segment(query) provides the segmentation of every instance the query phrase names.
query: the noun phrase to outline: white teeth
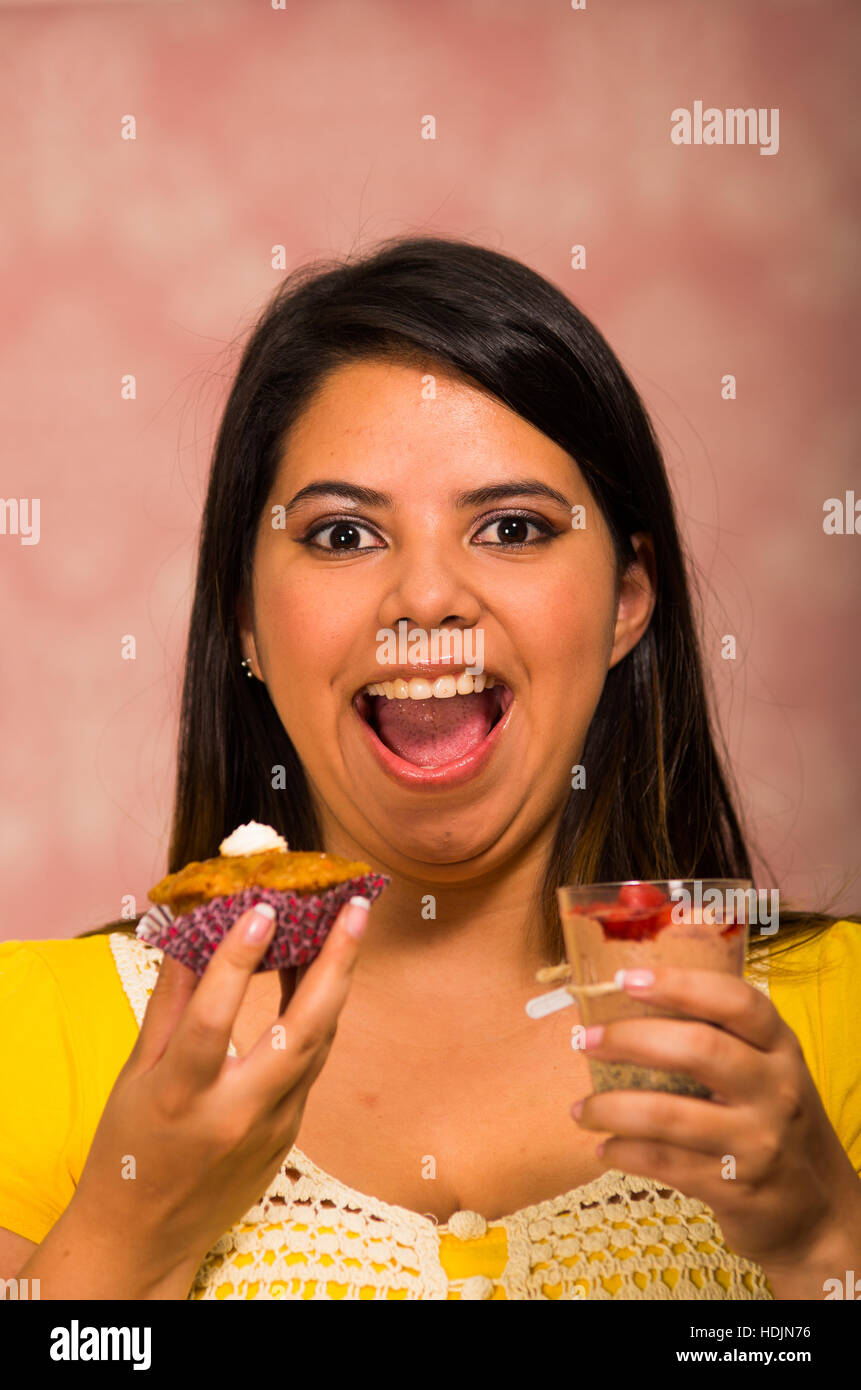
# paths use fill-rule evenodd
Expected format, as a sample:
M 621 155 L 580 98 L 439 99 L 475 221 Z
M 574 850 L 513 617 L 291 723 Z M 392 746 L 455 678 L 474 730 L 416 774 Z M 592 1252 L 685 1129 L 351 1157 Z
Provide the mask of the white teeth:
M 391 682 L 371 683 L 364 687 L 365 694 L 384 696 L 389 699 L 406 699 L 421 700 L 431 698 L 449 699 L 458 694 L 463 695 L 477 693 L 503 683 L 491 675 L 484 673 L 474 676 L 464 672 L 457 676 L 449 674 L 440 677 L 432 682 L 425 678 L 413 678 L 408 682 L 403 678 L 398 678 Z
M 439 678 L 433 683 L 432 690 L 432 694 L 434 698 L 448 698 L 455 697 L 457 694 L 455 677 L 449 674 Z

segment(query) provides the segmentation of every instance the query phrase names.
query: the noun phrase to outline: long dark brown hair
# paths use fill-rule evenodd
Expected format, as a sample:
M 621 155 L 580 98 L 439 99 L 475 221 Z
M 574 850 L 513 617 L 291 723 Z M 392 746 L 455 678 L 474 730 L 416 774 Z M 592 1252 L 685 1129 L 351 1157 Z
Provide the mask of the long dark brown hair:
M 576 460 L 611 534 L 619 578 L 636 556 L 628 537 L 641 530 L 653 536 L 657 567 L 657 598 L 650 625 L 636 646 L 609 671 L 581 756 L 587 786 L 569 793 L 533 907 L 552 961 L 564 955 L 555 891 L 563 883 L 675 878 L 753 879 L 748 833 L 743 830 L 725 749 L 721 757 L 694 617 L 672 496 L 655 432 L 635 388 L 599 331 L 558 288 L 514 258 L 459 240 L 415 236 L 387 241 L 362 256 L 305 265 L 287 277 L 266 307 L 245 346 L 220 423 L 204 512 L 182 700 L 177 779 L 168 870 L 217 854 L 219 842 L 239 824 L 253 819 L 276 827 L 294 850 L 324 849 L 302 764 L 262 683 L 244 678 L 236 604 L 250 590 L 254 547 L 260 517 L 290 430 L 330 369 L 368 358 L 436 364 L 507 405 Z M 779 940 L 787 946 L 835 921 L 824 908 L 815 912 L 782 907 Z

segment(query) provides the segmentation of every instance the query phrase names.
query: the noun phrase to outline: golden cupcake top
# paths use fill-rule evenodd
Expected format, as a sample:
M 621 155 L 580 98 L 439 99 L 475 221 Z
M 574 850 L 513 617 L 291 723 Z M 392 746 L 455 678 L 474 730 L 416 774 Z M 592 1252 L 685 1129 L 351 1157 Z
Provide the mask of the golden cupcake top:
M 283 891 L 291 891 L 301 895 L 324 891 L 340 883 L 374 872 L 369 864 L 319 852 L 290 852 L 285 841 L 271 828 L 252 822 L 239 828 L 221 842 L 219 856 L 202 861 L 191 861 L 180 870 L 163 878 L 148 894 L 154 904 L 169 906 L 174 913 L 181 914 L 213 898 L 232 895 L 252 886 Z M 246 846 L 253 846 L 255 853 L 237 853 Z

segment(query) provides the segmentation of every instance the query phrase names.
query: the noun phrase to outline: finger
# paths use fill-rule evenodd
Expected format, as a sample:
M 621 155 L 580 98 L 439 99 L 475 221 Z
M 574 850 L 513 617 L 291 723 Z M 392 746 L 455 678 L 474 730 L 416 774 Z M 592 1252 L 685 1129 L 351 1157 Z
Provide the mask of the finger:
M 723 1196 L 728 1186 L 723 1165 L 714 1156 L 697 1154 L 678 1146 L 629 1140 L 612 1136 L 604 1144 L 601 1157 L 609 1169 L 619 1169 L 627 1173 L 650 1178 L 660 1185 L 691 1197 L 697 1197 L 710 1206 L 717 1203 L 718 1196 Z
M 268 904 L 254 905 L 237 919 L 214 952 L 199 983 L 176 1026 L 164 1058 L 172 1065 L 176 1080 L 193 1088 L 204 1087 L 216 1079 L 224 1064 L 236 1016 L 249 982 L 274 934 L 275 922 Z M 248 933 L 259 928 L 261 934 L 252 938 Z
M 742 1103 L 769 1091 L 773 1067 L 773 1055 L 760 1051 L 719 1028 L 703 1022 L 657 1017 L 618 1019 L 605 1026 L 600 1042 L 588 1046 L 586 1055 L 604 1061 L 619 1061 L 684 1074 L 700 1082 L 716 1094 L 709 1104 Z
M 199 983 L 198 975 L 164 952 L 159 968 L 156 984 L 148 1001 L 138 1036 L 129 1059 L 135 1058 L 147 1069 L 155 1064 L 163 1054 L 178 1023 Z
M 317 1076 L 325 1064 L 328 1054 L 328 1047 L 321 1047 L 304 1073 L 281 1099 L 275 1108 L 266 1117 L 272 1135 L 273 1149 L 270 1161 L 281 1164 L 295 1143 L 300 1130 L 309 1093 Z
M 297 1133 L 297 1122 L 301 1120 L 310 1090 L 327 1061 L 332 1040 L 327 1040 L 316 1051 L 306 1069 L 280 1098 L 270 1116 L 273 1127 L 276 1132 L 281 1131 L 288 1135 Z
M 307 1071 L 319 1049 L 330 1044 L 336 1028 L 338 1016 L 346 1000 L 361 943 L 351 930 L 366 922 L 369 906 L 360 906 L 366 899 L 353 899 L 341 909 L 320 953 L 306 969 L 285 1012 L 278 1020 L 279 1027 L 265 1031 L 243 1063 L 243 1082 L 257 1103 L 269 1110 L 274 1109 Z
M 582 1128 L 612 1135 L 617 1138 L 671 1145 L 706 1155 L 721 1156 L 728 1152 L 738 1153 L 743 1136 L 738 1134 L 739 1114 L 706 1100 L 653 1091 L 607 1091 L 593 1094 L 585 1100 L 579 1122 Z
M 787 1028 L 771 1001 L 744 979 L 722 971 L 659 966 L 653 968 L 654 984 L 640 987 L 622 977 L 622 983 L 626 993 L 647 1003 L 715 1024 L 747 1043 L 764 1051 L 773 1050 Z

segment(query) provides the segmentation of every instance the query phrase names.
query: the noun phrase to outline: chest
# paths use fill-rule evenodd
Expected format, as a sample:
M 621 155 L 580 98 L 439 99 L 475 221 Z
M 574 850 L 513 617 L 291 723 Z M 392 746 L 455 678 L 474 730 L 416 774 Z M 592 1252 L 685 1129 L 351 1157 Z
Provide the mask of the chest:
M 409 1042 L 394 1043 L 365 1020 L 343 1016 L 326 1064 L 309 1092 L 296 1144 L 317 1166 L 355 1190 L 446 1223 L 455 1211 L 477 1211 L 489 1222 L 590 1182 L 608 1167 L 593 1151 L 604 1135 L 581 1129 L 570 1115 L 570 1105 L 593 1091 L 583 1052 L 571 1049 L 571 1029 L 577 1018 L 574 1008 L 540 1020 L 515 1021 L 513 1035 L 499 1039 L 476 1030 L 476 1036 L 441 1048 L 417 1026 Z

